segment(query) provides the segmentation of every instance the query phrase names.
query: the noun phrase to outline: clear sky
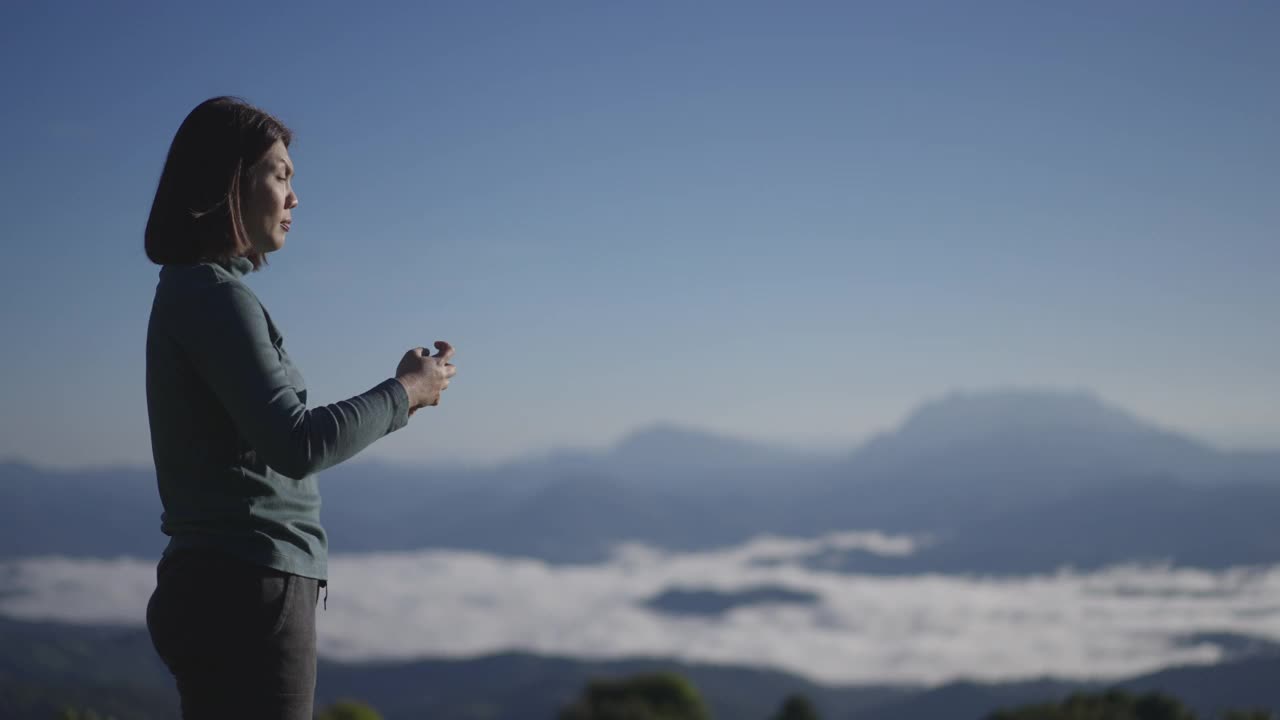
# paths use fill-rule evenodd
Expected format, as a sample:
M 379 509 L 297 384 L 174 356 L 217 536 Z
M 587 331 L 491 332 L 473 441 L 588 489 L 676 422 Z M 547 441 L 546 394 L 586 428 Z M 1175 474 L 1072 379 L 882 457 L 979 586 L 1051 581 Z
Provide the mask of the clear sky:
M 250 283 L 274 315 L 317 403 L 361 393 L 392 374 L 405 350 L 443 338 L 455 343 L 459 373 L 439 408 L 427 410 L 366 454 L 395 461 L 494 461 L 552 447 L 601 445 L 658 420 L 794 445 L 851 445 L 946 391 L 1014 386 L 1089 390 L 1144 417 L 1225 446 L 1280 447 L 1280 2 L 803 2 L 178 3 L 17 2 L 0 6 L 0 233 L 10 270 L 0 286 L 0 454 L 52 465 L 150 462 L 144 387 L 144 335 L 158 271 L 143 254 L 142 231 L 169 141 L 187 111 L 211 95 L 236 94 L 278 115 L 298 133 L 292 150 L 301 202 L 287 246 Z

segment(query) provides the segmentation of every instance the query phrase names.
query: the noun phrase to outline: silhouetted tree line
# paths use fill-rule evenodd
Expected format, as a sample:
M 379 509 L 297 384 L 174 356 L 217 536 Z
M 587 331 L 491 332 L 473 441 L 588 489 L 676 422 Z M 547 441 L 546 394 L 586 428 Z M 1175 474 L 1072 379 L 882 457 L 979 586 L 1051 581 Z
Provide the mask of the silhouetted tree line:
M 987 720 L 1199 720 L 1193 712 L 1174 697 L 1157 692 L 1136 695 L 1120 690 L 1111 690 L 1099 693 L 1075 693 L 1058 702 L 1032 704 L 1013 709 L 1000 710 L 990 714 Z M 1274 720 L 1274 715 L 1268 710 L 1231 710 L 1221 715 L 1221 720 Z
M 560 712 L 559 720 L 711 720 L 711 714 L 696 688 L 686 679 L 676 673 L 661 672 L 641 674 L 617 679 L 598 679 L 590 681 L 576 700 Z M 772 720 L 820 720 L 809 700 L 799 695 L 792 695 L 785 700 Z
M 561 710 L 557 720 L 711 720 L 711 715 L 699 692 L 688 680 L 673 672 L 660 672 L 591 680 L 572 703 Z M 1195 714 L 1178 699 L 1159 692 L 1135 694 L 1120 690 L 1110 690 L 1098 693 L 1076 693 L 1056 702 L 1037 703 L 991 712 L 985 720 L 1200 720 Z M 315 720 L 383 720 L 381 716 L 371 705 L 355 700 L 341 700 L 319 711 Z M 820 720 L 820 716 L 810 701 L 801 694 L 787 696 L 770 720 Z M 1224 712 L 1216 720 L 1277 720 L 1276 715 L 1265 709 L 1243 709 Z M 116 720 L 89 709 L 66 708 L 58 715 L 56 720 Z
M 373 708 L 367 704 L 356 700 L 341 700 L 318 712 L 315 720 L 383 720 L 381 715 Z
M 677 674 L 668 672 L 642 674 L 618 679 L 599 679 L 590 681 L 577 700 L 560 712 L 559 720 L 710 720 L 711 716 L 698 692 L 689 681 Z

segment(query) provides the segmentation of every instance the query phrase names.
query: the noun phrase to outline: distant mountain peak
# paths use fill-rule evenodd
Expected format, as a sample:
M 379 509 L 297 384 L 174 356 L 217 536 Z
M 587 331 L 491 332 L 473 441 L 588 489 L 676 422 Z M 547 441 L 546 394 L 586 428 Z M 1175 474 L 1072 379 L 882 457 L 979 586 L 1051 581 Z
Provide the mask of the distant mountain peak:
M 813 454 L 754 439 L 738 437 L 689 427 L 670 422 L 662 422 L 644 427 L 625 436 L 608 451 L 608 456 L 614 463 L 671 466 L 690 469 L 718 469 L 791 465 L 813 461 Z
M 753 444 L 747 441 L 716 433 L 679 424 L 669 421 L 662 421 L 638 429 L 629 433 L 619 440 L 613 448 L 613 452 L 622 452 L 632 448 L 670 447 L 674 446 L 704 448 L 708 446 L 745 446 Z
M 929 436 L 943 434 L 949 437 L 1000 434 L 1013 431 L 1038 430 L 1085 430 L 1108 433 L 1156 432 L 1156 427 L 1125 411 L 1105 403 L 1093 391 L 1013 388 L 977 391 L 955 391 L 939 399 L 925 403 L 912 413 L 900 429 L 900 434 Z
M 1000 492 L 1032 486 L 1063 487 L 1089 477 L 1108 482 L 1160 475 L 1190 479 L 1241 476 L 1229 457 L 1192 438 L 1173 432 L 1102 401 L 1095 393 L 1079 390 L 1000 389 L 951 393 L 919 407 L 897 430 L 874 437 L 851 455 L 860 473 L 895 473 L 946 485 L 968 478 L 965 482 L 994 488 L 995 478 L 1003 478 Z

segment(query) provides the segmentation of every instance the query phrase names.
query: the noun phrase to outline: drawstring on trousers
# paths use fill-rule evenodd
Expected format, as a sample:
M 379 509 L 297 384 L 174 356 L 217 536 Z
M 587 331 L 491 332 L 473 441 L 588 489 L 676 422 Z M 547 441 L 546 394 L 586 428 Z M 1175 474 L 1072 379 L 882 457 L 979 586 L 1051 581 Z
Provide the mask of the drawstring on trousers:
M 324 610 L 328 611 L 327 610 L 328 585 L 326 584 L 324 587 Z

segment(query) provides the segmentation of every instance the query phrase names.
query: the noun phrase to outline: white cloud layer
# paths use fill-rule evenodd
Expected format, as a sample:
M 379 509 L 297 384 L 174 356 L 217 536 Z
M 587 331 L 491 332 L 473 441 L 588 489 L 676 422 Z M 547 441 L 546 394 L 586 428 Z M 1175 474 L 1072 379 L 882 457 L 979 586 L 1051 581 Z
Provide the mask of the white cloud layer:
M 830 683 L 907 682 L 936 683 L 959 678 L 1002 680 L 1050 675 L 1067 678 L 1115 678 L 1182 663 L 1210 663 L 1221 659 L 1221 649 L 1208 643 L 1190 646 L 1176 640 L 1190 633 L 1238 633 L 1280 640 L 1280 567 L 1213 572 L 1146 566 L 1120 566 L 1103 571 L 995 579 L 940 575 L 889 577 L 839 574 L 801 566 L 799 558 L 825 548 L 909 555 L 915 541 L 872 533 L 844 533 L 814 540 L 759 538 L 741 546 L 713 552 L 669 553 L 638 545 L 622 546 L 608 563 L 566 566 L 475 552 L 433 550 L 331 557 L 329 610 L 318 615 L 321 655 L 344 660 L 464 657 L 512 649 L 582 657 L 664 656 L 693 661 L 770 666 Z M 93 560 L 44 557 L 0 563 L 0 613 L 17 618 L 87 623 L 143 624 L 146 602 L 154 586 L 154 563 L 137 559 Z M 818 594 L 818 604 L 740 607 L 717 617 L 668 616 L 645 607 L 645 600 L 670 588 L 730 590 L 775 584 Z

